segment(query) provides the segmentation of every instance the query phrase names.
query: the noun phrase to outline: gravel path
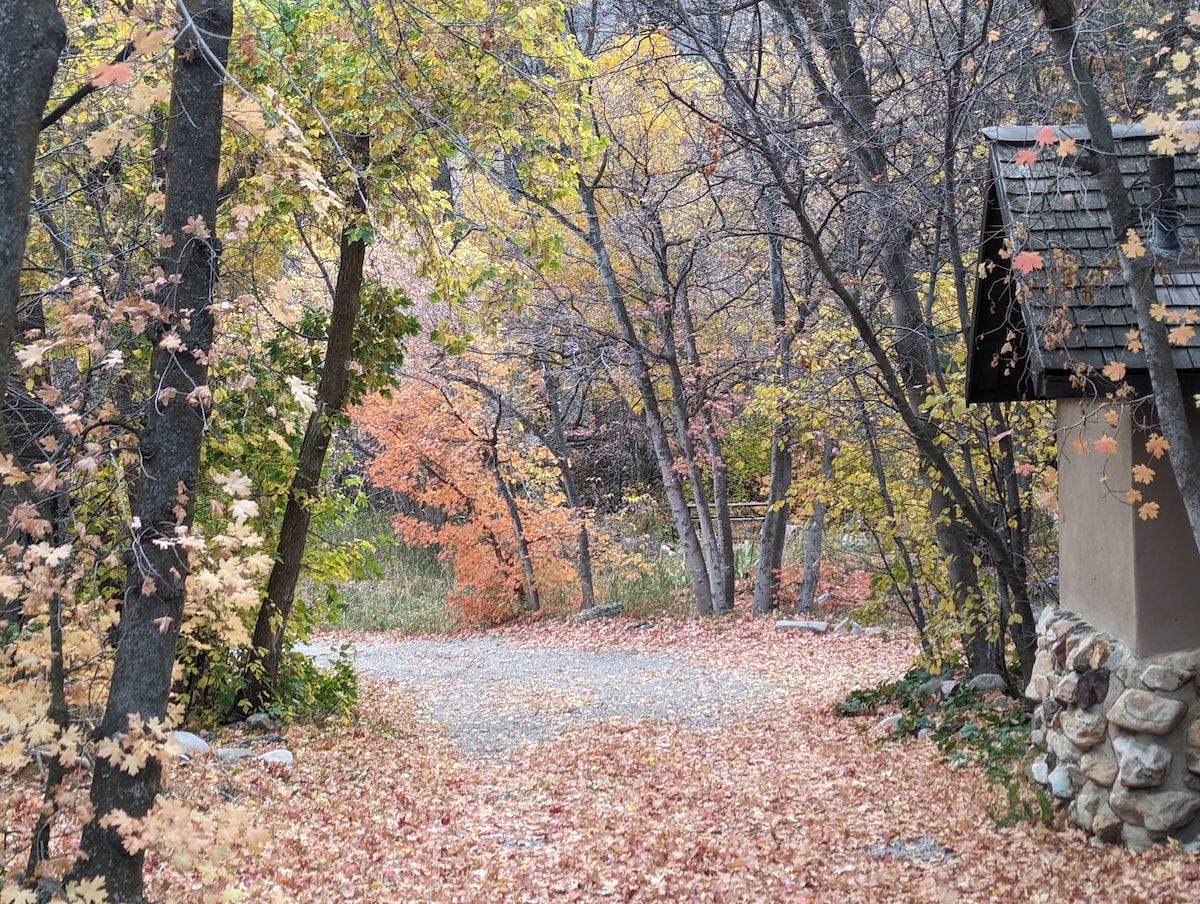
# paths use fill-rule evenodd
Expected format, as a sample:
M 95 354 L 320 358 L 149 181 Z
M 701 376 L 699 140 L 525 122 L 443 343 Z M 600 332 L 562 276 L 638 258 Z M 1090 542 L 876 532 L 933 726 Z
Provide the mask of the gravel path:
M 393 643 L 360 643 L 353 645 L 352 660 L 360 674 L 394 680 L 408 691 L 417 695 L 459 748 L 472 754 L 499 753 L 519 744 L 547 739 L 589 722 L 603 720 L 676 722 L 690 729 L 705 729 L 745 714 L 783 690 L 760 677 L 695 666 L 671 655 L 614 651 L 594 652 L 539 646 L 524 646 L 500 638 L 411 640 Z M 329 658 L 330 647 L 317 644 L 303 649 L 320 660 Z

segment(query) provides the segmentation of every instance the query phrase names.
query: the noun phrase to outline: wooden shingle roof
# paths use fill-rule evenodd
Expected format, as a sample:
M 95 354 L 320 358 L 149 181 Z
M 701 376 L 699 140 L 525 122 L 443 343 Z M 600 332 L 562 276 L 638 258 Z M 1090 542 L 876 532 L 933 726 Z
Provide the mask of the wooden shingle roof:
M 1098 181 L 1088 168 L 1088 132 L 1082 127 L 1066 126 L 1052 130 L 1058 142 L 1040 145 L 1052 133 L 1031 126 L 987 129 L 989 177 L 968 362 L 967 400 L 977 402 L 1074 397 L 1106 392 L 1102 369 L 1115 360 L 1127 364 L 1127 381 L 1140 391 L 1149 391 L 1143 354 L 1128 351 L 1129 334 L 1137 325 L 1117 258 L 1117 246 Z M 1200 317 L 1200 265 L 1196 252 L 1196 236 L 1200 234 L 1200 169 L 1195 152 L 1174 155 L 1175 190 L 1183 254 L 1177 262 L 1159 268 L 1159 300 L 1171 309 L 1194 309 Z M 1132 201 L 1149 221 L 1151 204 L 1150 143 L 1157 136 L 1141 127 L 1118 127 L 1114 129 L 1121 170 Z M 1186 392 L 1200 392 L 1200 323 L 1195 337 L 1185 346 L 1174 346 L 1175 362 Z M 1013 262 L 1027 265 L 1037 259 L 1017 257 L 1024 251 L 1040 255 L 1041 268 L 1014 273 Z M 1059 141 L 1075 142 L 1075 152 L 1059 156 Z

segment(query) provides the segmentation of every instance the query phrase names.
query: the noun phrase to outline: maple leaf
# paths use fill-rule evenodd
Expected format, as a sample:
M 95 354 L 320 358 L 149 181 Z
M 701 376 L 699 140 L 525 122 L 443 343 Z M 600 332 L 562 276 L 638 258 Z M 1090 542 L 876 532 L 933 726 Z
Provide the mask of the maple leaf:
M 1137 504 L 1137 503 L 1142 501 L 1143 497 L 1142 492 L 1136 488 L 1128 489 L 1125 494 L 1126 501 L 1131 505 Z
M 1117 440 L 1113 437 L 1106 433 L 1096 440 L 1092 444 L 1095 451 L 1102 454 L 1112 454 L 1116 452 L 1118 447 Z
M 123 61 L 114 63 L 102 64 L 92 69 L 92 87 L 100 88 L 115 83 L 122 85 L 128 84 L 133 79 L 133 71 L 131 66 Z
M 1171 329 L 1168 335 L 1169 342 L 1174 345 L 1186 345 L 1195 335 L 1195 328 L 1187 324 L 1182 324 Z
M 1149 484 L 1153 481 L 1155 474 L 1154 469 L 1144 464 L 1139 464 L 1132 467 L 1132 476 L 1135 483 Z
M 225 492 L 234 497 L 244 497 L 249 495 L 252 489 L 252 481 L 238 469 L 226 474 L 216 474 L 213 481 L 223 488 Z
M 305 414 L 310 414 L 315 410 L 316 402 L 312 388 L 297 376 L 289 376 L 287 380 L 288 389 L 295 400 Z
M 147 30 L 145 23 L 139 23 L 131 42 L 136 53 L 141 56 L 149 56 L 159 51 L 165 44 L 175 36 L 176 30 L 172 27 Z
M 1169 443 L 1163 436 L 1157 433 L 1153 433 L 1148 439 L 1145 445 L 1146 451 L 1152 455 L 1156 459 L 1160 459 L 1169 448 Z
M 1111 427 L 1116 427 L 1120 421 L 1120 413 L 1117 409 L 1109 407 L 1105 412 L 1105 422 Z
M 1177 151 L 1177 144 L 1174 138 L 1165 134 L 1160 134 L 1149 145 L 1150 152 L 1156 154 L 1164 156 L 1173 156 Z
M 1043 268 L 1043 260 L 1041 254 L 1033 251 L 1023 251 L 1014 256 L 1012 263 L 1012 267 L 1019 272 L 1027 275 L 1034 270 L 1039 270 Z
M 1136 354 L 1142 351 L 1143 346 L 1140 340 L 1140 332 L 1136 329 L 1130 329 L 1125 336 L 1127 342 L 1126 346 L 1129 351 Z
M 1016 465 L 1014 469 L 1019 476 L 1026 477 L 1031 476 L 1036 470 L 1036 466 L 1029 463 L 1021 463 Z
M 1145 502 L 1138 508 L 1138 517 L 1142 520 L 1153 520 L 1157 518 L 1159 513 L 1159 504 L 1156 502 Z
M 259 513 L 258 502 L 248 499 L 238 499 L 231 504 L 231 516 L 237 524 L 241 524 L 251 517 L 256 517 Z
M 1071 156 L 1077 153 L 1077 142 L 1075 138 L 1066 138 L 1060 142 L 1057 153 L 1060 158 Z
M 1051 145 L 1057 143 L 1059 139 L 1054 128 L 1047 125 L 1041 129 L 1035 137 L 1035 144 L 1040 147 Z
M 202 215 L 197 214 L 188 217 L 187 223 L 182 228 L 181 232 L 203 239 L 210 237 L 210 233 L 208 228 Z
M 1133 260 L 1141 257 L 1146 254 L 1146 248 L 1137 232 L 1133 228 L 1129 228 L 1126 233 L 1124 242 L 1121 244 L 1120 249 L 1123 255 L 1128 259 Z
M 1120 383 L 1125 379 L 1126 373 L 1126 364 L 1123 362 L 1114 361 L 1105 366 L 1102 372 L 1107 379 L 1114 383 Z
M 1032 148 L 1023 148 L 1017 152 L 1015 159 L 1015 163 L 1019 166 L 1023 165 L 1027 166 L 1031 166 L 1037 162 L 1037 151 Z

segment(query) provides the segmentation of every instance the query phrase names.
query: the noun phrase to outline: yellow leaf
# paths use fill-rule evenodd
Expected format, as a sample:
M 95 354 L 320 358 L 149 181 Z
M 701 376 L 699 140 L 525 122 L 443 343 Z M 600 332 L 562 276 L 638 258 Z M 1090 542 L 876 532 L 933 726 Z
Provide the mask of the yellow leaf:
M 1138 516 L 1141 520 L 1152 520 L 1158 518 L 1159 504 L 1155 502 L 1146 502 L 1139 507 Z
M 1126 233 L 1125 240 L 1121 245 L 1121 252 L 1126 258 L 1131 260 L 1139 258 L 1145 255 L 1146 249 L 1140 237 L 1133 228 L 1129 228 Z
M 1149 484 L 1153 481 L 1155 474 L 1154 469 L 1144 464 L 1137 464 L 1132 469 L 1132 476 L 1135 483 Z
M 1105 366 L 1102 372 L 1107 379 L 1114 383 L 1120 383 L 1125 379 L 1126 371 L 1126 364 L 1123 362 L 1114 361 Z
M 1073 449 L 1076 453 L 1085 454 L 1088 452 L 1088 447 L 1085 440 L 1081 437 L 1076 437 L 1072 444 Z
M 1107 424 L 1111 427 L 1116 427 L 1120 421 L 1120 412 L 1114 408 L 1108 408 L 1105 413 L 1105 419 Z
M 1143 346 L 1140 340 L 1140 332 L 1136 329 L 1131 329 L 1126 333 L 1127 347 L 1129 351 L 1136 354 L 1142 351 Z
M 1059 158 L 1064 158 L 1073 155 L 1077 152 L 1077 143 L 1075 138 L 1066 138 L 1059 143 L 1058 152 Z
M 1126 501 L 1131 505 L 1136 504 L 1141 501 L 1143 497 L 1141 491 L 1137 489 L 1132 488 L 1125 492 Z
M 1165 452 L 1169 449 L 1169 443 L 1164 437 L 1157 433 L 1153 433 L 1148 439 L 1145 446 L 1147 452 L 1152 454 L 1155 459 L 1160 459 Z

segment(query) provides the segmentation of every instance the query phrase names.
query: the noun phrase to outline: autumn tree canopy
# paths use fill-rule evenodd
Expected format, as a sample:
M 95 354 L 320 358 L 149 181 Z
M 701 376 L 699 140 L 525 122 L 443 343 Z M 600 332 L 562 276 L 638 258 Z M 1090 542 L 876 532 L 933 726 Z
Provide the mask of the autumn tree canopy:
M 0 776 L 43 764 L 45 804 L 14 829 L 19 857 L 4 862 L 4 899 L 143 900 L 142 851 L 166 832 L 185 862 L 197 853 L 177 837 L 214 835 L 219 819 L 185 821 L 157 792 L 170 729 L 189 714 L 229 719 L 252 708 L 287 708 L 289 645 L 323 618 L 326 593 L 370 565 L 371 537 L 329 538 L 374 494 L 405 544 L 429 548 L 454 572 L 450 605 L 465 624 L 620 602 L 617 577 L 643 569 L 646 554 L 678 554 L 679 593 L 698 614 L 812 607 L 823 557 L 835 544 L 871 574 L 873 616 L 911 623 L 930 662 L 1002 675 L 1016 691 L 1033 664 L 1032 606 L 1054 570 L 1054 438 L 1048 411 L 1034 402 L 967 407 L 963 392 L 983 180 L 982 127 L 1085 121 L 1100 141 L 1110 120 L 1141 122 L 1162 133 L 1160 153 L 1194 153 L 1198 14 L 1127 0 L 1076 7 L 1058 0 L 701 3 L 346 0 L 140 3 L 15 0 L 0 10 L 0 171 L 0 310 L 4 550 L 0 562 Z M 1151 299 L 1155 266 L 1116 173 L 1104 195 L 1123 239 L 1114 249 L 1138 294 L 1139 341 L 1152 359 L 1173 341 Z M 1186 402 L 1168 368 L 1150 368 L 1183 496 L 1200 512 L 1194 449 L 1182 428 Z M 216 884 L 222 866 L 214 853 L 199 872 Z M 1016 257 L 1017 271 L 1053 262 Z

